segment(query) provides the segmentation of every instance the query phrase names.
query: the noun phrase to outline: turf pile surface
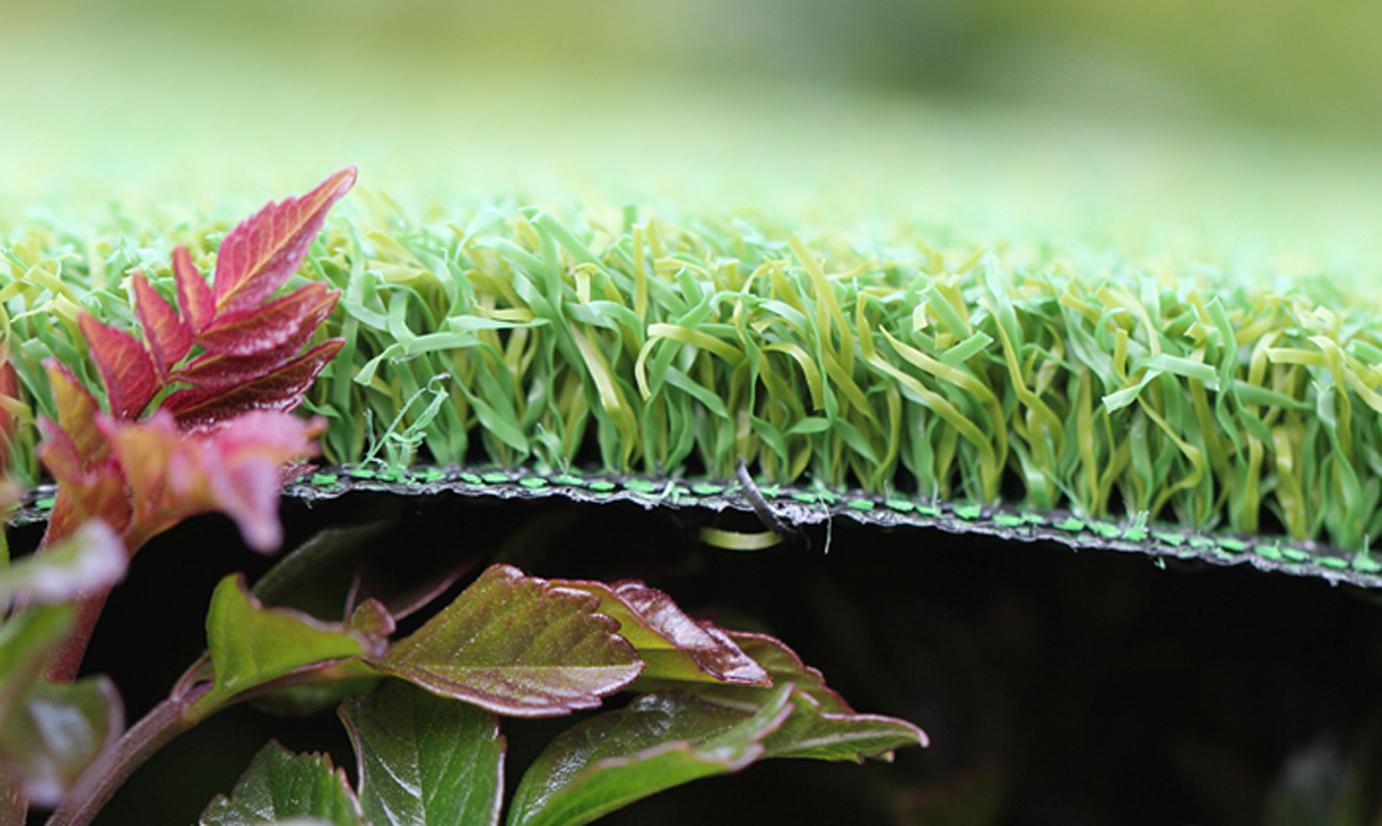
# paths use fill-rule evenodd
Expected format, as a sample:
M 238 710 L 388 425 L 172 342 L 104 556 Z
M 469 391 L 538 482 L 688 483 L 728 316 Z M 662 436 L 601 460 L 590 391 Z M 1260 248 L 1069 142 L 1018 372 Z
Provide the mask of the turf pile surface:
M 1233 560 L 1247 550 L 1256 564 L 1372 581 L 1378 569 L 1367 546 L 1382 529 L 1382 330 L 1370 291 L 1255 269 L 1145 261 L 1053 245 L 976 243 L 912 224 L 871 230 L 798 225 L 758 215 L 592 204 L 546 209 L 502 200 L 419 220 L 378 194 L 332 218 L 293 284 L 322 279 L 344 295 L 320 334 L 347 340 L 311 393 L 307 408 L 327 418 L 326 460 L 353 470 L 316 476 L 319 486 L 393 478 L 467 489 L 486 480 L 530 493 L 549 486 L 591 493 L 582 472 L 664 506 L 732 490 L 797 502 L 793 521 L 813 521 L 835 510 L 884 524 L 922 521 L 1093 544 L 1116 544 Z M 174 291 L 166 263 L 173 243 L 187 243 L 205 269 L 229 225 L 213 218 L 172 224 L 120 214 L 101 224 L 39 219 L 8 228 L 0 244 L 0 303 L 5 341 L 21 385 L 13 471 L 31 485 L 42 479 L 33 453 L 35 413 L 53 413 L 40 362 L 56 356 L 101 392 L 75 321 L 80 310 L 132 329 L 128 275 L 141 270 L 170 298 Z M 735 471 L 742 459 L 755 490 L 743 491 Z

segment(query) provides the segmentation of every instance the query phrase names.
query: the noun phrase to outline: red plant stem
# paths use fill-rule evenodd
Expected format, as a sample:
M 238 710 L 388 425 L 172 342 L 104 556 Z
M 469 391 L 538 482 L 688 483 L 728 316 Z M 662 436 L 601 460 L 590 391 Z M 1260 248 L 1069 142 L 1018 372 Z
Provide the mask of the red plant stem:
M 0 826 L 25 826 L 28 809 L 28 801 L 26 793 L 15 778 L 6 776 L 4 768 L 0 766 Z
M 172 696 L 160 703 L 122 736 L 115 746 L 86 771 L 76 787 L 69 793 L 47 821 L 47 826 L 84 826 L 90 823 L 123 783 L 156 752 L 169 742 L 195 725 L 197 720 L 186 717 L 184 712 L 210 685 L 204 685 L 186 694 Z
M 70 682 L 77 676 L 89 642 L 110 593 L 108 589 L 101 592 L 84 596 L 77 601 L 72 627 L 58 644 L 49 661 L 45 674 L 46 679 L 53 682 Z

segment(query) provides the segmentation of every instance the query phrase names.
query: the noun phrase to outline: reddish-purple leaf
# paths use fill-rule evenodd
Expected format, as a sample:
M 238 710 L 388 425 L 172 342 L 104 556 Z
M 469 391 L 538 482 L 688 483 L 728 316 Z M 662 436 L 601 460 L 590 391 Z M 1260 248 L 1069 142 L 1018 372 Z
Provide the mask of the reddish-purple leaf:
M 84 312 L 79 318 L 79 325 L 105 385 L 111 414 L 119 419 L 134 419 L 139 415 L 157 390 L 158 384 L 153 365 L 142 345 L 130 334 L 103 324 Z
M 100 518 L 119 532 L 129 524 L 131 508 L 124 487 L 124 479 L 118 463 L 104 455 L 97 459 L 82 456 L 76 442 L 52 420 L 42 417 L 37 421 L 43 440 L 37 448 L 38 457 L 59 485 L 43 542 L 47 546 L 66 538 L 88 519 Z
M 171 379 L 205 391 L 216 389 L 224 390 L 251 382 L 275 371 L 295 358 L 296 352 L 290 352 L 286 355 L 271 352 L 252 356 L 236 357 L 222 356 L 208 353 L 198 357 L 173 374 Z
M 96 428 L 95 421 L 100 409 L 95 399 L 68 368 L 56 359 L 47 359 L 44 363 L 58 416 L 58 427 L 71 438 L 76 453 L 83 463 L 99 461 L 108 455 L 108 446 Z
M 221 314 L 197 335 L 197 341 L 211 353 L 241 357 L 281 351 L 295 352 L 312 334 L 334 307 L 339 297 L 339 292 L 329 289 L 325 283 L 314 282 L 264 306 Z
M 193 342 L 192 332 L 187 324 L 168 303 L 150 284 L 142 273 L 135 273 L 133 277 L 136 310 L 143 329 L 145 341 L 160 376 L 166 377 L 174 365 L 188 354 Z
M 235 385 L 217 385 L 212 383 L 175 392 L 164 400 L 161 408 L 174 414 L 180 426 L 186 430 L 212 430 L 238 415 L 251 411 L 290 411 L 298 406 L 318 374 L 342 346 L 345 340 L 337 338 L 325 341 L 296 358 L 248 381 Z
M 8 360 L 8 356 L 3 343 L 0 343 L 0 477 L 8 467 L 8 457 L 13 435 L 18 425 L 19 395 L 17 375 Z
M 334 174 L 310 192 L 300 197 L 268 204 L 255 215 L 238 225 L 226 236 L 218 252 L 214 281 L 215 304 L 218 315 L 255 308 L 270 296 L 295 272 L 320 229 L 329 208 L 349 191 L 355 182 L 357 173 L 352 165 Z
M 136 548 L 161 531 L 194 514 L 220 510 L 236 522 L 247 544 L 258 551 L 275 549 L 282 535 L 277 516 L 277 502 L 281 485 L 280 470 L 285 463 L 314 453 L 313 439 L 321 430 L 321 421 L 308 421 L 282 413 L 249 413 L 208 435 L 181 433 L 170 415 L 162 410 L 143 423 L 124 423 L 102 420 L 101 424 L 125 475 L 134 512 L 126 537 L 127 546 Z
M 616 619 L 620 624 L 620 634 L 633 645 L 646 664 L 640 679 L 730 683 L 745 685 L 768 686 L 772 683 L 768 673 L 734 643 L 729 637 L 710 626 L 703 626 L 685 614 L 667 594 L 638 581 L 623 581 L 608 585 L 595 581 L 554 580 L 554 584 L 592 594 L 600 600 L 599 611 Z
M 915 745 L 924 746 L 928 743 L 927 735 L 918 727 L 907 721 L 881 715 L 857 713 L 837 692 L 827 686 L 820 671 L 805 664 L 794 651 L 776 638 L 763 634 L 729 631 L 729 636 L 750 656 L 769 672 L 775 685 L 793 684 L 794 711 L 781 728 L 765 740 L 766 756 L 832 760 L 861 761 L 866 758 L 890 759 L 895 748 Z M 732 707 L 747 707 L 763 702 L 766 693 L 761 689 L 724 685 L 712 685 L 696 689 L 697 696 Z
M 772 675 L 774 680 L 787 679 L 794 683 L 798 690 L 812 697 L 826 712 L 853 713 L 852 709 L 841 695 L 826 685 L 824 676 L 819 670 L 805 664 L 797 654 L 785 644 L 771 635 L 749 632 L 730 631 L 727 635 L 747 654 Z M 746 689 L 730 686 L 707 686 L 704 695 L 714 698 L 742 698 L 752 696 Z
M 643 666 L 632 646 L 617 633 L 617 622 L 596 611 L 599 600 L 591 595 L 552 584 L 505 565 L 493 565 L 446 608 L 410 636 L 395 644 L 386 657 L 372 664 L 438 695 L 463 700 L 501 715 L 529 717 L 555 716 L 599 705 L 601 698 L 626 686 L 637 676 Z
M 194 264 L 186 247 L 180 246 L 175 249 L 173 256 L 173 271 L 177 287 L 179 305 L 194 332 L 203 329 L 211 320 L 215 312 L 215 303 L 211 290 Z

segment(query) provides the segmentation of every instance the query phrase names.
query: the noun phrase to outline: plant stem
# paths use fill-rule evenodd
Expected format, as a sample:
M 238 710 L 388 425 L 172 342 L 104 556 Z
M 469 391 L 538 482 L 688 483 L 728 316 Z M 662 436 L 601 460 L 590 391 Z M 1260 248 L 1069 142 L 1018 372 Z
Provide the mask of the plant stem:
M 85 595 L 77 601 L 72 627 L 58 644 L 49 661 L 45 674 L 46 679 L 53 682 L 70 682 L 77 676 L 91 637 L 111 591 L 106 590 L 99 593 Z
M 0 826 L 25 826 L 28 809 L 28 801 L 27 796 L 21 787 L 17 785 L 14 778 L 7 777 L 4 768 L 0 765 Z
M 122 736 L 115 746 L 85 772 L 81 780 L 64 799 L 47 822 L 47 826 L 83 826 L 88 825 L 124 782 L 160 748 L 195 725 L 197 721 L 186 717 L 184 711 L 210 686 L 202 685 L 185 694 L 171 696 L 159 704 Z

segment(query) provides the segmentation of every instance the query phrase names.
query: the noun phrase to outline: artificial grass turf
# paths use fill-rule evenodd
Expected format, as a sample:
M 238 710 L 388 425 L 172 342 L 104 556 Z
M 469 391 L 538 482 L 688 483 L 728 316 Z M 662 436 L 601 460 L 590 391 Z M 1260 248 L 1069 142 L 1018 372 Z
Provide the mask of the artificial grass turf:
M 1372 297 L 1340 293 L 1325 280 L 1261 282 L 1220 269 L 1149 270 L 1104 257 L 952 246 L 905 231 L 884 237 L 834 233 L 793 234 L 790 227 L 708 215 L 662 220 L 635 208 L 586 210 L 561 217 L 531 207 L 479 208 L 464 222 L 332 219 L 298 277 L 326 279 L 344 295 L 320 336 L 341 335 L 347 344 L 314 386 L 307 407 L 327 418 L 326 459 L 337 464 L 526 466 L 545 472 L 590 465 L 620 476 L 733 478 L 741 457 L 758 481 L 969 505 L 1004 503 L 1014 512 L 1068 510 L 1078 520 L 1156 522 L 1320 541 L 1355 552 L 1382 530 L 1382 332 Z M 100 391 L 75 322 L 80 309 L 133 328 L 125 275 L 140 268 L 171 298 L 168 256 L 172 242 L 188 243 L 205 267 L 226 227 L 127 225 L 82 231 L 34 224 L 4 240 L 0 284 L 6 342 L 23 388 L 13 467 L 24 481 L 37 481 L 32 415 L 53 412 L 39 362 L 55 355 Z

